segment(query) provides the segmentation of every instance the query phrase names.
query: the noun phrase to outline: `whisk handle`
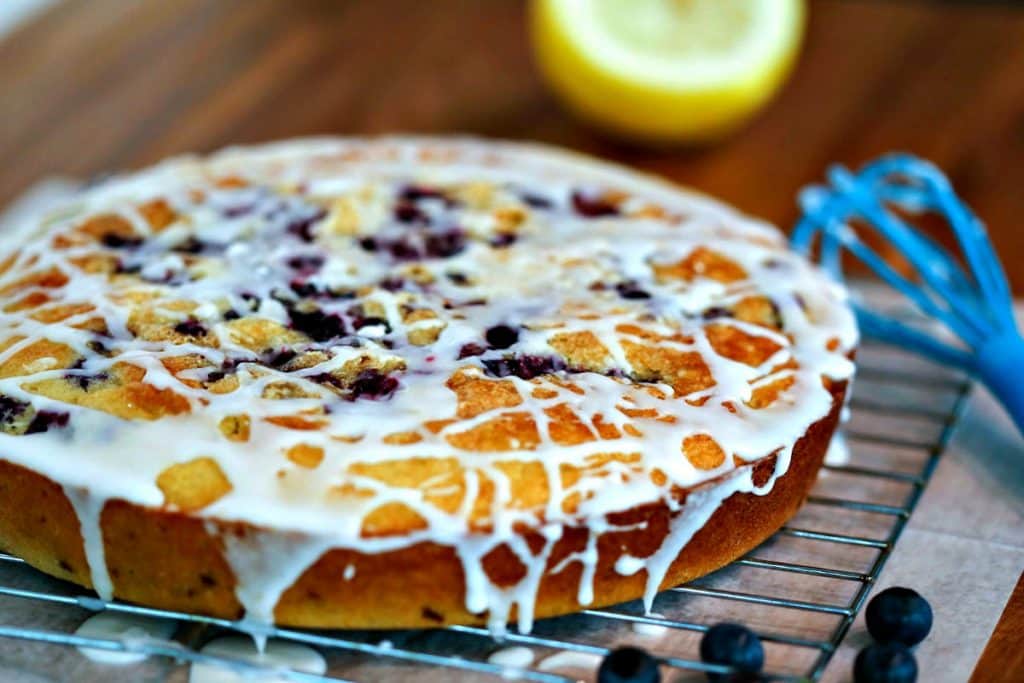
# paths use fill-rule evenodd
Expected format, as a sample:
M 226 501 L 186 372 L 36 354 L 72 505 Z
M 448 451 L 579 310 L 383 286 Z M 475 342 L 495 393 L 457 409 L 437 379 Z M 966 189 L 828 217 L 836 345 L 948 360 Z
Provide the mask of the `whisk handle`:
M 978 348 L 977 359 L 977 369 L 981 379 L 1004 405 L 1020 431 L 1024 435 L 1024 341 L 1018 332 L 1013 331 L 1002 335 L 991 338 Z

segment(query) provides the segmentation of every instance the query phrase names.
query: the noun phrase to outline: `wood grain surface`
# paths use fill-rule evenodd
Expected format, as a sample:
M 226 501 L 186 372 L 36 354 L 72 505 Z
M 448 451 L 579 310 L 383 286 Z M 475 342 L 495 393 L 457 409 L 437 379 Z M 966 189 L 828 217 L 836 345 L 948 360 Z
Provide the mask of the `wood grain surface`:
M 835 0 L 814 0 L 805 49 L 797 71 L 778 98 L 744 131 L 722 144 L 706 149 L 636 149 L 604 139 L 567 116 L 543 87 L 532 64 L 525 33 L 524 4 L 515 0 L 372 0 L 176 0 L 172 2 L 130 2 L 123 0 L 68 0 L 0 42 L 0 202 L 6 202 L 40 178 L 54 174 L 87 177 L 113 169 L 137 167 L 176 153 L 214 150 L 219 146 L 311 134 L 368 134 L 394 132 L 461 133 L 540 140 L 618 160 L 694 186 L 784 226 L 796 219 L 795 193 L 835 161 L 855 166 L 886 151 L 907 150 L 937 161 L 988 224 L 1018 294 L 1024 291 L 1024 7 L 1011 3 L 947 3 Z M 973 680 L 1020 680 L 1024 582 L 1016 590 Z
M 947 3 L 834 0 L 812 1 L 810 29 L 800 66 L 777 100 L 747 129 L 722 145 L 700 150 L 630 148 L 601 138 L 566 115 L 543 87 L 532 64 L 525 35 L 524 4 L 515 0 L 372 0 L 176 0 L 172 2 L 127 2 L 123 0 L 68 0 L 0 43 L 0 202 L 10 199 L 40 177 L 56 173 L 80 176 L 142 165 L 174 153 L 211 150 L 223 145 L 318 133 L 455 132 L 540 140 L 572 147 L 653 171 L 727 199 L 747 211 L 788 226 L 796 218 L 795 193 L 834 161 L 857 165 L 888 150 L 909 150 L 934 160 L 950 173 L 960 191 L 989 223 L 1018 293 L 1024 288 L 1024 48 L 1024 9 L 1011 3 Z
M 1024 679 L 1024 650 L 1022 640 L 1024 636 L 1024 574 L 1023 572 L 988 643 L 971 676 L 970 683 L 1014 683 Z

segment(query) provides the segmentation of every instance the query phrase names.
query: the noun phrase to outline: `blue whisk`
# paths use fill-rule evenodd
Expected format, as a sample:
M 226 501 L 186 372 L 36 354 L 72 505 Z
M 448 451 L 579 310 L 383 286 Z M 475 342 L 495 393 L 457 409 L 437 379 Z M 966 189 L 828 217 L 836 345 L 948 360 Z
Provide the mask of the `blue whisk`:
M 913 350 L 941 363 L 962 368 L 985 383 L 1005 407 L 1024 434 L 1024 343 L 1013 317 L 1012 297 L 1005 273 L 980 220 L 956 196 L 947 178 L 932 164 L 908 155 L 897 154 L 878 159 L 855 174 L 838 165 L 828 170 L 829 186 L 806 187 L 799 198 L 804 214 L 792 234 L 793 248 L 808 254 L 816 234 L 820 232 L 820 262 L 835 278 L 843 278 L 842 253 L 844 249 L 868 266 L 885 282 L 912 301 L 924 313 L 943 324 L 961 340 L 954 346 L 922 330 L 854 303 L 863 334 Z M 899 208 L 905 215 L 932 211 L 944 217 L 961 249 L 966 272 L 951 252 L 892 211 Z M 903 257 L 917 273 L 914 280 L 902 274 L 867 244 L 850 224 L 855 221 L 868 226 Z

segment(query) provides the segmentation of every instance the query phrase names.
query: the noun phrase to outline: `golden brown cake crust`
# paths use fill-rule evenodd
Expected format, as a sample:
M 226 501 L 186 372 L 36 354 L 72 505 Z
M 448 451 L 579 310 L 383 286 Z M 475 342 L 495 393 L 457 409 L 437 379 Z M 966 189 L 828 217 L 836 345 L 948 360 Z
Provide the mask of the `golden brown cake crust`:
M 284 593 L 274 612 L 278 624 L 300 627 L 369 628 L 433 627 L 444 624 L 483 623 L 486 617 L 467 613 L 462 567 L 452 548 L 424 542 L 398 551 L 368 554 L 342 549 L 329 550 Z M 218 537 L 209 535 L 202 521 L 181 513 L 146 508 L 116 500 L 108 502 L 103 514 L 104 547 L 117 597 L 140 604 L 231 619 L 242 617 L 244 612 L 234 593 L 235 580 Z M 769 496 L 738 492 L 725 501 L 672 564 L 660 588 L 678 585 L 718 569 L 751 550 L 780 528 L 800 507 L 814 483 L 836 425 L 846 388 L 845 382 L 833 387 L 834 407 L 827 417 L 815 423 L 796 444 L 789 472 L 777 480 Z M 61 487 L 25 468 L 0 460 L 0 530 L 4 548 L 47 573 L 91 588 L 90 575 L 75 514 Z M 644 571 L 625 577 L 614 570 L 615 561 L 625 552 L 641 557 L 658 547 L 670 513 L 664 505 L 653 505 L 616 516 L 623 525 L 648 520 L 647 528 L 606 534 L 600 539 L 592 608 L 637 599 L 644 591 Z M 576 598 L 582 566 L 574 563 L 557 574 L 543 578 L 537 595 L 536 617 L 556 616 L 581 609 Z M 553 551 L 547 566 L 554 567 L 569 553 L 581 550 L 588 536 L 585 529 L 568 529 Z M 516 577 L 516 562 L 496 558 L 487 569 L 499 584 L 505 571 Z M 757 477 L 770 475 L 771 461 L 751 464 Z M 235 534 L 253 533 L 251 525 L 231 524 Z M 346 580 L 346 568 L 355 567 L 355 574 Z

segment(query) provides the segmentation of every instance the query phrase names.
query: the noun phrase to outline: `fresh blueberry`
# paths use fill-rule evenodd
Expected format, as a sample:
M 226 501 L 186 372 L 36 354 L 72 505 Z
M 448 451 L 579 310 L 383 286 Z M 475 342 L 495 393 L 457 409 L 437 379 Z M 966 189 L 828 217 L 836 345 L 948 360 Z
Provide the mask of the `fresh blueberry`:
M 879 642 L 895 641 L 911 647 L 922 641 L 928 634 L 933 624 L 933 615 L 929 602 L 912 589 L 902 587 L 891 587 L 872 598 L 867 607 L 865 616 L 868 630 L 874 639 Z
M 398 201 L 394 208 L 393 213 L 396 220 L 402 223 L 429 223 L 429 216 L 425 213 L 412 202 L 405 200 Z
M 346 333 L 346 328 L 343 320 L 337 314 L 328 314 L 318 309 L 306 310 L 299 310 L 292 308 L 289 312 L 292 328 L 307 335 L 315 341 L 324 342 L 342 336 Z
M 700 644 L 701 660 L 707 663 L 733 667 L 736 671 L 747 674 L 760 672 L 764 663 L 764 649 L 758 636 L 749 629 L 739 624 L 731 623 L 721 623 L 710 628 L 704 635 Z M 708 673 L 708 678 L 714 681 L 730 679 L 727 675 Z
M 409 239 L 404 237 L 398 239 L 382 242 L 380 242 L 381 247 L 387 250 L 394 259 L 402 261 L 416 260 L 422 258 L 423 254 L 419 246 L 415 244 Z
M 317 297 L 322 291 L 313 283 L 299 279 L 295 279 L 289 283 L 289 287 L 298 297 Z
M 324 217 L 327 213 L 322 209 L 317 208 L 305 211 L 303 215 L 297 217 L 290 221 L 285 227 L 286 232 L 296 236 L 303 241 L 309 243 L 314 242 L 313 225 Z
M 458 272 L 450 272 L 445 274 L 450 282 L 458 286 L 463 286 L 469 284 L 469 278 L 465 274 Z
M 616 290 L 622 298 L 635 300 L 646 299 L 651 299 L 650 293 L 643 289 L 635 281 L 627 281 L 616 284 Z
M 294 270 L 298 271 L 303 275 L 310 275 L 318 271 L 324 265 L 325 259 L 320 255 L 297 255 L 287 260 L 287 265 Z
M 448 201 L 446 195 L 440 190 L 433 187 L 422 185 L 410 185 L 403 188 L 398 195 L 401 200 L 412 202 L 416 202 L 425 199 L 438 199 Z
M 578 214 L 588 218 L 595 218 L 616 215 L 619 213 L 618 207 L 610 202 L 599 196 L 588 195 L 581 191 L 574 191 L 571 196 L 571 200 L 573 207 Z
M 611 652 L 604 658 L 598 670 L 597 679 L 598 683 L 660 683 L 661 677 L 657 661 L 644 650 L 633 647 L 622 647 Z
M 143 240 L 137 237 L 126 237 L 113 232 L 104 234 L 101 238 L 101 241 L 105 246 L 113 248 L 130 248 L 139 246 Z
M 466 237 L 464 232 L 458 229 L 453 229 L 441 233 L 428 235 L 425 241 L 425 249 L 427 257 L 446 258 L 456 255 L 466 248 Z
M 23 418 L 30 408 L 30 404 L 4 395 L 0 395 L 0 429 L 5 428 L 12 428 L 17 422 Z
M 66 427 L 69 421 L 69 414 L 65 412 L 43 410 L 38 411 L 28 426 L 25 433 L 30 434 L 45 432 L 52 428 L 61 428 Z
M 236 218 L 250 214 L 257 207 L 253 203 L 239 204 L 222 209 L 222 215 L 228 218 Z
M 369 369 L 360 373 L 349 388 L 349 400 L 363 398 L 378 399 L 387 398 L 397 390 L 399 386 L 398 380 L 375 369 Z
M 527 193 L 520 193 L 520 199 L 526 204 L 534 208 L 543 209 L 549 209 L 554 206 L 554 202 L 550 199 L 539 194 Z
M 87 348 L 101 355 L 106 355 L 110 352 L 106 345 L 102 342 L 98 340 L 91 340 L 86 343 Z
M 491 327 L 485 331 L 485 339 L 490 347 L 496 349 L 506 349 L 518 342 L 519 334 L 515 328 L 502 324 Z
M 854 683 L 914 683 L 917 678 L 917 665 L 913 655 L 906 646 L 898 642 L 874 643 L 861 650 L 856 658 L 854 666 Z
M 32 409 L 30 404 L 0 394 L 0 431 L 8 432 L 20 421 L 28 417 Z M 33 414 L 24 432 L 26 434 L 32 434 L 45 432 L 52 428 L 62 428 L 67 426 L 69 421 L 69 413 L 46 410 L 42 410 Z
M 405 286 L 405 282 L 402 278 L 393 277 L 382 280 L 379 285 L 382 289 L 393 292 L 401 290 Z
M 391 333 L 391 327 L 389 323 L 386 319 L 374 316 L 355 316 L 351 322 L 353 328 L 358 331 L 365 327 L 383 327 L 386 333 Z
M 200 322 L 193 318 L 188 318 L 174 326 L 174 330 L 179 334 L 190 337 L 201 337 L 207 333 L 206 327 Z
M 205 247 L 204 243 L 194 236 L 190 236 L 185 239 L 172 247 L 171 246 L 171 251 L 182 253 L 196 254 L 201 252 Z
M 264 354 L 262 361 L 265 365 L 277 368 L 282 367 L 292 360 L 298 355 L 296 351 L 288 348 L 282 348 L 275 350 L 271 350 Z
M 732 312 L 726 308 L 718 306 L 713 306 L 704 310 L 701 315 L 704 320 L 710 320 L 725 317 L 732 317 Z
M 467 343 L 462 346 L 457 357 L 458 360 L 470 357 L 482 355 L 486 349 L 481 345 L 474 343 Z
M 525 380 L 532 379 L 541 375 L 552 373 L 567 369 L 561 358 L 529 355 L 513 356 L 492 359 L 484 359 L 482 362 L 487 373 L 492 376 L 497 377 L 515 376 Z
M 63 373 L 63 378 L 70 383 L 77 386 L 84 391 L 87 391 L 94 385 L 110 379 L 106 372 L 95 373 L 75 372 L 83 369 L 85 365 L 85 357 L 78 359 L 76 362 L 68 367 L 69 372 Z
M 110 376 L 106 373 L 101 372 L 93 374 L 67 373 L 64 374 L 64 379 L 84 391 L 88 391 L 95 385 L 99 384 L 108 380 Z
M 514 233 L 499 233 L 490 239 L 489 244 L 495 248 L 505 248 L 514 244 L 518 239 L 518 235 Z

